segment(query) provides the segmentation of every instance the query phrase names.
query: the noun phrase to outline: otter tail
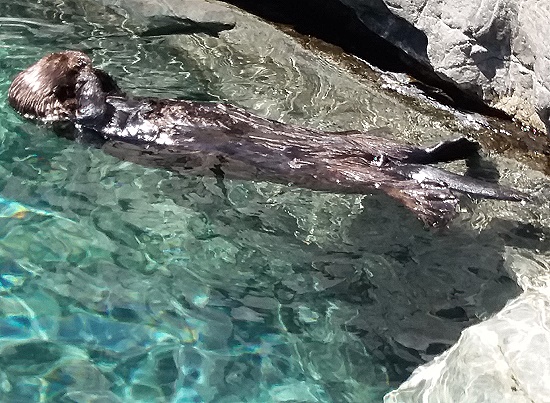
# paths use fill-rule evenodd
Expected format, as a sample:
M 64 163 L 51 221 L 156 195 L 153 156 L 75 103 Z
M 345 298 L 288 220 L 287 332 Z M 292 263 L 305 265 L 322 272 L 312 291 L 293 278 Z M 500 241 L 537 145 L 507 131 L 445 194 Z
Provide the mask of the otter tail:
M 513 201 L 523 201 L 528 199 L 527 195 L 519 191 L 501 186 L 497 184 L 459 175 L 427 165 L 421 165 L 412 164 L 394 167 L 395 171 L 406 177 L 414 180 L 421 184 L 432 183 L 463 193 L 485 198 Z

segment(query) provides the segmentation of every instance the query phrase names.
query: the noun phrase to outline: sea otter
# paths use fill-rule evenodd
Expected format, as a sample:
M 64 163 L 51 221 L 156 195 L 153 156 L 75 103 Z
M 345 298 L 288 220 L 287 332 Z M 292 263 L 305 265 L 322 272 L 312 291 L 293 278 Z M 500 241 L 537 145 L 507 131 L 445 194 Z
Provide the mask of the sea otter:
M 144 164 L 158 166 L 184 173 L 213 174 L 223 177 L 264 180 L 293 184 L 311 189 L 341 192 L 365 193 L 378 189 L 401 201 L 429 226 L 445 226 L 456 213 L 458 192 L 482 197 L 518 201 L 524 196 L 519 192 L 490 183 L 454 174 L 430 165 L 469 157 L 477 153 L 478 144 L 464 138 L 443 142 L 431 148 L 421 148 L 356 131 L 327 132 L 286 124 L 257 116 L 243 109 L 226 103 L 129 97 L 122 92 L 113 78 L 103 71 L 93 67 L 91 59 L 81 51 L 65 51 L 48 55 L 17 75 L 9 88 L 8 100 L 11 106 L 25 117 L 53 124 L 74 137 L 94 141 L 100 140 L 104 150 L 121 158 Z

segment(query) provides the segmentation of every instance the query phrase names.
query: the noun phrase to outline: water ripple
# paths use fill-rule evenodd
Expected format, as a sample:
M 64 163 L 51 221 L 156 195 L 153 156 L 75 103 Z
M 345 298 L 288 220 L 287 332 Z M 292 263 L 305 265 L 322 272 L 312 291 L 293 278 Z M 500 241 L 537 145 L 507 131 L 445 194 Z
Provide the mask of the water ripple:
M 225 181 L 223 191 L 213 178 L 184 177 L 119 161 L 97 150 L 59 138 L 45 128 L 21 120 L 4 103 L 0 107 L 0 356 L 0 395 L 4 401 L 74 400 L 137 401 L 258 401 L 377 401 L 416 367 L 456 341 L 462 329 L 499 310 L 512 297 L 525 288 L 547 287 L 550 192 L 547 177 L 526 165 L 496 154 L 487 156 L 497 167 L 503 182 L 532 193 L 538 201 L 523 205 L 491 201 L 463 202 L 464 210 L 449 229 L 429 233 L 403 208 L 383 195 L 337 195 L 260 182 Z M 146 39 L 135 34 L 145 23 L 120 7 L 106 8 L 93 1 L 59 2 L 46 0 L 41 3 L 15 2 L 1 3 L 0 93 L 5 95 L 12 76 L 46 52 L 68 47 L 87 49 L 96 63 L 114 75 L 125 90 L 142 95 L 229 100 L 269 117 L 325 129 L 366 129 L 387 126 L 376 133 L 425 144 L 469 132 L 454 112 L 396 95 L 367 74 L 352 74 L 330 56 L 310 48 L 253 18 L 238 17 L 236 28 L 214 37 L 202 34 Z

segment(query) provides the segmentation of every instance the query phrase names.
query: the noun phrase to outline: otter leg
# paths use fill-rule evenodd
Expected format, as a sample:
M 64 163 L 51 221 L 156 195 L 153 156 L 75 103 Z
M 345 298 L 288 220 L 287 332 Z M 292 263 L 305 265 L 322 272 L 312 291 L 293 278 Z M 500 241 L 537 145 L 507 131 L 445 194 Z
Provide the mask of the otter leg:
M 216 179 L 216 186 L 219 187 L 222 193 L 226 200 L 228 199 L 228 192 L 224 181 L 225 175 L 224 171 L 223 171 L 221 163 L 217 164 L 212 168 L 210 170 L 214 175 Z

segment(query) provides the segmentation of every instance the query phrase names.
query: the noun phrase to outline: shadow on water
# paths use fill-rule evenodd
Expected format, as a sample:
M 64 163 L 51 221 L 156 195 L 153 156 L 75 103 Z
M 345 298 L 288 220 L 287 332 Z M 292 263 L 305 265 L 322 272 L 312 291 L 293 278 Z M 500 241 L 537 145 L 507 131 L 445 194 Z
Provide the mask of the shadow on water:
M 273 401 L 327 402 L 336 401 L 379 401 L 386 391 L 398 385 L 416 367 L 453 344 L 465 328 L 494 313 L 521 291 L 503 262 L 506 247 L 540 248 L 547 228 L 498 218 L 478 231 L 471 229 L 476 202 L 464 200 L 464 211 L 448 230 L 428 231 L 406 210 L 385 195 L 336 195 L 258 182 L 224 181 L 223 186 L 213 178 L 185 177 L 116 160 L 99 150 L 54 136 L 49 130 L 21 120 L 3 103 L 0 109 L 0 268 L 0 395 L 4 401 L 78 401 L 93 397 L 110 401 L 258 402 Z M 162 42 L 128 40 L 116 27 L 125 26 L 119 14 L 106 12 L 90 1 L 57 8 L 47 2 L 41 6 L 26 8 L 3 4 L 0 9 L 14 24 L 0 29 L 2 36 L 21 30 L 0 52 L 0 62 L 6 69 L 0 79 L 0 89 L 3 99 L 13 74 L 49 50 L 65 47 L 95 49 L 94 56 L 129 90 L 145 88 L 149 95 L 210 99 L 220 84 L 200 72 L 201 65 L 160 46 Z M 30 29 L 37 26 L 50 33 L 62 28 L 67 31 L 46 49 Z M 101 15 L 102 21 L 89 22 L 90 15 Z

